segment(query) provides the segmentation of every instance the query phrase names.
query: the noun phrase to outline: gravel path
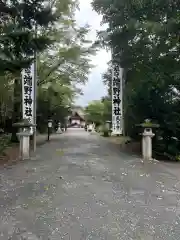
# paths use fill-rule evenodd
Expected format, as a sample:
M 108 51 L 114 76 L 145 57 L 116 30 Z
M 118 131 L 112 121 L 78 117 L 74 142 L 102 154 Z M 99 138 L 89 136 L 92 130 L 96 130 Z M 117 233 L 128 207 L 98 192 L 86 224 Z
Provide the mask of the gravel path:
M 37 149 L 37 154 L 31 161 L 21 162 L 14 166 L 0 170 L 0 240 L 58 240 L 62 239 L 67 240 L 110 240 L 121 239 L 125 240 L 138 239 L 145 240 L 168 239 L 180 239 L 180 221 L 179 217 L 180 211 L 180 179 L 173 173 L 173 169 L 168 168 L 164 165 L 156 162 L 152 163 L 143 164 L 140 159 L 120 152 L 117 147 L 109 143 L 104 139 L 96 135 L 87 133 L 82 129 L 69 129 L 68 132 L 56 137 L 49 143 L 47 143 Z

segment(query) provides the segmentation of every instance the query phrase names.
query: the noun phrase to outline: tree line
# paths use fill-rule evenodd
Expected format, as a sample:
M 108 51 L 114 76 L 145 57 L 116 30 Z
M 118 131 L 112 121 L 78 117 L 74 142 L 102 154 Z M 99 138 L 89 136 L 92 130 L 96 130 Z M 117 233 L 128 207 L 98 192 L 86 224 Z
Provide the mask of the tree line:
M 124 81 L 124 111 L 125 133 L 133 139 L 140 140 L 139 131 L 136 125 L 142 123 L 146 119 L 151 119 L 152 122 L 161 125 L 156 131 L 156 136 L 153 140 L 153 151 L 155 156 L 160 156 L 175 159 L 179 159 L 180 145 L 179 139 L 180 131 L 180 73 L 179 69 L 180 65 L 179 59 L 180 49 L 179 34 L 180 20 L 179 16 L 180 8 L 180 1 L 176 0 L 173 1 L 169 0 L 144 0 L 140 1 L 136 0 L 108 0 L 104 1 L 100 0 L 93 0 L 92 5 L 95 11 L 103 16 L 103 22 L 108 25 L 107 29 L 98 33 L 98 42 L 102 47 L 107 48 L 113 52 L 112 59 L 112 63 L 117 63 L 125 70 Z M 111 87 L 110 68 L 104 75 L 106 84 L 109 90 L 107 98 L 111 96 Z

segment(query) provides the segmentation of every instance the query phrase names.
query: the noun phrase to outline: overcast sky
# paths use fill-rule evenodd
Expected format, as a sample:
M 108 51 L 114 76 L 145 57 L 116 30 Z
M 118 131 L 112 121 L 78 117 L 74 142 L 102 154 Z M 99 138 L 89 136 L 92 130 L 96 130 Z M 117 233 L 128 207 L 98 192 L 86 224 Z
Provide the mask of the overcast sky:
M 92 70 L 89 76 L 87 84 L 84 86 L 82 88 L 84 95 L 79 97 L 76 102 L 77 105 L 86 106 L 90 101 L 99 99 L 106 94 L 106 89 L 102 81 L 101 75 L 105 72 L 107 68 L 107 64 L 110 59 L 110 53 L 109 53 L 104 50 L 101 50 L 97 52 L 96 56 L 92 56 L 92 62 L 95 66 Z M 96 40 L 96 36 L 97 30 L 101 30 L 102 28 L 100 25 L 102 17 L 92 10 L 91 3 L 92 0 L 79 0 L 80 2 L 80 11 L 76 11 L 76 20 L 78 25 L 83 26 L 86 24 L 90 24 L 91 30 L 88 36 L 88 39 L 92 40 Z

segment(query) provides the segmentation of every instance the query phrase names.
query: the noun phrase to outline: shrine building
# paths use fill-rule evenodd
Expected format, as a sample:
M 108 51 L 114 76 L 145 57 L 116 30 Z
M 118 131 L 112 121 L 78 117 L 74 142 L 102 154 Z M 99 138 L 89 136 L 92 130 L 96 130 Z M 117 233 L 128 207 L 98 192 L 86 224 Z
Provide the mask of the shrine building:
M 68 120 L 69 124 L 68 125 L 72 127 L 84 127 L 85 125 L 85 120 L 83 115 L 84 114 L 77 111 L 72 111 L 72 113 Z

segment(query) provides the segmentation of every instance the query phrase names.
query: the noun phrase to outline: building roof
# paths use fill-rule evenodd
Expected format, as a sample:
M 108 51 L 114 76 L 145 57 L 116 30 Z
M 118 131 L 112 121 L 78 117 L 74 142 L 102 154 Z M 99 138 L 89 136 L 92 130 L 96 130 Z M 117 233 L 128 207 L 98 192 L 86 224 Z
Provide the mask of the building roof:
M 82 120 L 84 120 L 84 117 L 82 113 L 78 111 L 74 111 L 76 110 L 72 111 L 72 115 L 68 118 L 70 119 L 74 117 L 78 117 Z

